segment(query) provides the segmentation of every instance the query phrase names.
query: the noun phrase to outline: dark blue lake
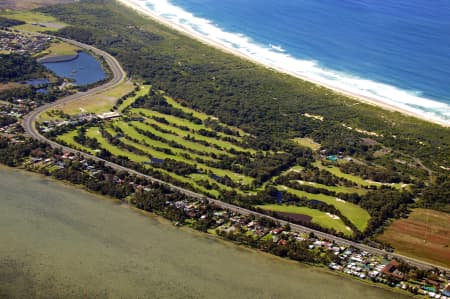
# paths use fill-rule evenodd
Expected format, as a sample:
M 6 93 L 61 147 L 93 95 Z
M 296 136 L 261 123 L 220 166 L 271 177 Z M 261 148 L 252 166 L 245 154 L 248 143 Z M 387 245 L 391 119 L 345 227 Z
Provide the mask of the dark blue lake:
M 91 55 L 84 52 L 80 52 L 77 58 L 73 60 L 61 62 L 55 62 L 43 63 L 43 65 L 61 77 L 68 78 L 74 80 L 74 83 L 78 85 L 85 85 L 90 84 L 106 79 L 106 75 L 102 68 L 101 64 Z

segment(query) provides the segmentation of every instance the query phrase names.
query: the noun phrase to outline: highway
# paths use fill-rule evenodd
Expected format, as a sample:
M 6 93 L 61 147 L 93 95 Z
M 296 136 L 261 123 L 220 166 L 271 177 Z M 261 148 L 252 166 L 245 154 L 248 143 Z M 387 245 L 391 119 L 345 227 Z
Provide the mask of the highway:
M 238 206 L 223 202 L 192 191 L 174 185 L 156 178 L 140 173 L 136 171 L 83 152 L 59 144 L 51 140 L 40 134 L 36 127 L 36 121 L 41 113 L 56 106 L 78 100 L 84 97 L 97 94 L 103 92 L 116 86 L 126 79 L 126 74 L 117 60 L 112 56 L 104 51 L 82 43 L 67 39 L 59 38 L 64 41 L 70 43 L 104 58 L 112 73 L 112 79 L 104 84 L 91 89 L 85 92 L 80 92 L 60 99 L 56 101 L 39 107 L 26 115 L 23 122 L 23 126 L 25 130 L 32 138 L 49 144 L 55 148 L 60 148 L 65 151 L 80 155 L 90 159 L 103 162 L 108 166 L 114 169 L 124 171 L 147 179 L 153 182 L 168 186 L 171 190 L 179 192 L 193 198 L 204 199 L 222 208 L 245 215 L 252 214 L 256 216 L 269 218 L 278 222 L 283 225 L 287 224 L 288 222 L 254 211 L 242 208 Z M 322 238 L 333 241 L 340 245 L 351 246 L 368 252 L 372 254 L 382 255 L 386 254 L 391 257 L 395 257 L 403 260 L 421 269 L 438 268 L 445 271 L 450 272 L 450 269 L 438 266 L 398 254 L 394 253 L 390 253 L 367 245 L 340 238 L 320 231 L 296 224 L 289 223 L 293 231 L 303 233 L 312 233 Z

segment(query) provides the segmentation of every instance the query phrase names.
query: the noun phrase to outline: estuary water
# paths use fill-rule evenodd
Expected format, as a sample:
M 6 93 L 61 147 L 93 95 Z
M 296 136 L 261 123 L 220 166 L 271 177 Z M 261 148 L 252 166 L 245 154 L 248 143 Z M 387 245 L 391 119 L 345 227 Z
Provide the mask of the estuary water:
M 0 298 L 316 298 L 410 298 L 405 296 L 332 274 L 325 271 L 277 258 L 212 238 L 185 228 L 180 229 L 165 221 L 114 202 L 39 176 L 5 168 L 0 169 Z
M 252 57 L 265 64 L 356 94 L 372 98 L 432 118 L 450 122 L 450 1 L 406 0 L 300 0 L 296 1 L 280 0 L 142 0 L 131 0 L 155 14 L 202 36 Z

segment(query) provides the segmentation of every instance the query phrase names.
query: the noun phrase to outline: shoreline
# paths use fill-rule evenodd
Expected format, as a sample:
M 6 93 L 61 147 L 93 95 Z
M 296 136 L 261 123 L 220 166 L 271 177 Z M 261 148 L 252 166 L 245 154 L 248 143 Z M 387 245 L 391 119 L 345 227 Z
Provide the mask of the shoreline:
M 450 128 L 450 122 L 433 118 L 422 114 L 418 112 L 413 112 L 385 102 L 380 100 L 364 96 L 341 89 L 329 85 L 304 76 L 302 76 L 286 70 L 281 67 L 276 67 L 267 65 L 250 56 L 244 54 L 235 49 L 230 48 L 192 31 L 187 28 L 169 21 L 155 14 L 149 10 L 144 8 L 133 0 L 116 0 L 121 4 L 132 9 L 138 13 L 174 30 L 207 45 L 226 53 L 234 55 L 266 68 L 280 73 L 289 75 L 296 78 L 316 85 L 323 88 L 326 88 L 340 95 L 346 96 L 354 100 L 377 107 L 392 112 L 399 112 L 404 115 L 416 118 L 428 122 L 439 125 L 446 128 Z
M 75 53 L 77 54 L 72 55 L 68 55 L 50 56 L 45 56 L 36 60 L 41 64 L 50 63 L 69 62 L 75 60 L 79 57 L 79 52 Z
M 225 246 L 248 251 L 279 262 L 280 261 L 293 266 L 298 266 L 306 268 L 345 279 L 349 279 L 372 288 L 377 288 L 400 294 L 405 295 L 411 298 L 421 298 L 403 290 L 387 286 L 388 285 L 373 282 L 368 280 L 363 280 L 345 273 L 331 270 L 325 265 L 315 264 L 300 262 L 287 258 L 283 258 L 267 252 L 238 243 L 207 232 L 202 232 L 186 225 L 177 228 L 190 234 L 204 238 L 210 238 Z M 22 173 L 25 175 L 30 175 L 49 182 L 60 185 L 65 188 L 73 189 L 75 191 L 80 192 L 111 204 L 115 206 L 123 206 L 130 210 L 138 216 L 148 217 L 164 225 L 169 225 L 174 226 L 172 221 L 156 213 L 140 209 L 135 207 L 129 203 L 123 202 L 119 199 L 97 193 L 88 189 L 82 185 L 77 185 L 65 180 L 56 179 L 52 176 L 48 176 L 30 169 L 19 167 L 11 167 L 4 164 L 0 163 L 0 170 Z

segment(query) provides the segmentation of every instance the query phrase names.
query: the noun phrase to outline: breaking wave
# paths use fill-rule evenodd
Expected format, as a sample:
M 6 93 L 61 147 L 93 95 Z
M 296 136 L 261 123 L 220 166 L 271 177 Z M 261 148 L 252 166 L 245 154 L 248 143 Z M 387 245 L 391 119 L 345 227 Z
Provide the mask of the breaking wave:
M 394 86 L 374 81 L 350 74 L 332 70 L 321 66 L 319 62 L 312 60 L 304 60 L 296 58 L 285 51 L 282 46 L 273 44 L 265 45 L 255 42 L 251 38 L 240 33 L 228 32 L 216 25 L 212 21 L 198 17 L 180 7 L 174 5 L 167 0 L 132 0 L 135 4 L 172 23 L 195 35 L 200 36 L 220 45 L 239 52 L 269 67 L 284 71 L 297 76 L 311 80 L 324 85 L 356 95 L 374 99 L 382 102 L 425 117 L 431 119 L 450 124 L 450 105 L 445 103 L 422 97 L 420 91 L 403 90 Z

